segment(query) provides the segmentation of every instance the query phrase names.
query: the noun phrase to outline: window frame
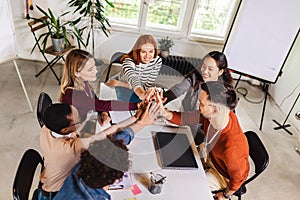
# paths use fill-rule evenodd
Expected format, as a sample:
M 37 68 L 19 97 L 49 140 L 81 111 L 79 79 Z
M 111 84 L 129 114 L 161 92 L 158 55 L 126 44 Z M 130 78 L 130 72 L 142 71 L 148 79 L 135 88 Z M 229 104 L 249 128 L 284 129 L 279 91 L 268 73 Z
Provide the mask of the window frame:
M 167 35 L 172 38 L 175 39 L 192 41 L 223 45 L 224 44 L 229 33 L 234 19 L 238 11 L 238 7 L 241 1 L 242 0 L 235 0 L 235 1 L 231 10 L 232 13 L 227 20 L 228 24 L 224 36 L 218 36 L 200 33 L 192 33 L 192 28 L 193 22 L 198 5 L 201 0 L 183 0 L 184 5 L 181 16 L 178 20 L 178 26 L 175 28 L 170 28 L 164 29 L 161 27 L 166 27 L 164 24 L 158 27 L 146 26 L 147 15 L 148 11 L 149 0 L 140 0 L 139 17 L 137 25 L 120 24 L 110 19 L 111 28 L 111 32 L 121 32 L 136 33 L 140 34 L 145 32 L 156 36 Z

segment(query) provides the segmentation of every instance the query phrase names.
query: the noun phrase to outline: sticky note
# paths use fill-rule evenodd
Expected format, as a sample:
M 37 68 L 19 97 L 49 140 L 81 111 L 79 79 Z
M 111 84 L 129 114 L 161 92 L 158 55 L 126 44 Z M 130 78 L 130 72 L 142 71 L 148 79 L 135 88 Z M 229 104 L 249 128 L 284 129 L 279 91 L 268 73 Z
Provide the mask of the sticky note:
M 132 189 L 131 190 L 134 195 L 138 195 L 138 194 L 142 193 L 142 192 L 139 187 L 135 184 L 134 184 Z

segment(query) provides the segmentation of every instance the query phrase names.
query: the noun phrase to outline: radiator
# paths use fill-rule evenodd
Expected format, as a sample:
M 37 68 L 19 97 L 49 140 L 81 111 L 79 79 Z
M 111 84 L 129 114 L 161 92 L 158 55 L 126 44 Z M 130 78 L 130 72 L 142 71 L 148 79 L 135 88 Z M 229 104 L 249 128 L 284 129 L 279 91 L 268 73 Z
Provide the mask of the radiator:
M 199 58 L 188 57 L 176 56 L 171 55 L 165 58 L 161 57 L 162 59 L 162 66 L 160 72 L 161 75 L 168 75 L 179 76 L 183 76 L 190 72 L 192 69 L 197 68 L 195 69 L 200 69 L 201 64 L 202 60 Z

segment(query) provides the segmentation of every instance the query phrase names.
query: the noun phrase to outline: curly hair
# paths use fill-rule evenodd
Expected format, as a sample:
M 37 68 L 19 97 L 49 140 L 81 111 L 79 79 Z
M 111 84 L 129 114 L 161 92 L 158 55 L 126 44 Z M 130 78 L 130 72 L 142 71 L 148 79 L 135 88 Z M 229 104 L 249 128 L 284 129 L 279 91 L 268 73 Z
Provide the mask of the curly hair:
M 81 153 L 80 167 L 77 173 L 78 178 L 82 178 L 82 179 L 89 187 L 94 188 L 101 188 L 105 186 L 113 184 L 114 182 L 122 177 L 125 171 L 128 171 L 129 165 L 129 161 L 128 159 L 129 155 L 127 147 L 120 141 L 111 139 L 107 137 L 106 139 L 92 143 L 89 148 L 89 149 Z

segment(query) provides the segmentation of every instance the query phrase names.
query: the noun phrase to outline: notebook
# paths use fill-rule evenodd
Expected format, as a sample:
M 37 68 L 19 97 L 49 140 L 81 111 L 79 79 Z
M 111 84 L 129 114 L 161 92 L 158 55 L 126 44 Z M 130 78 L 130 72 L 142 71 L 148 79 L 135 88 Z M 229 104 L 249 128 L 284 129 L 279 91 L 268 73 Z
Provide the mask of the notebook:
M 163 169 L 197 169 L 198 167 L 194 154 L 187 136 L 188 135 L 180 133 L 160 132 L 156 132 L 154 135 L 154 141 L 155 147 L 157 151 L 159 159 L 159 163 Z

